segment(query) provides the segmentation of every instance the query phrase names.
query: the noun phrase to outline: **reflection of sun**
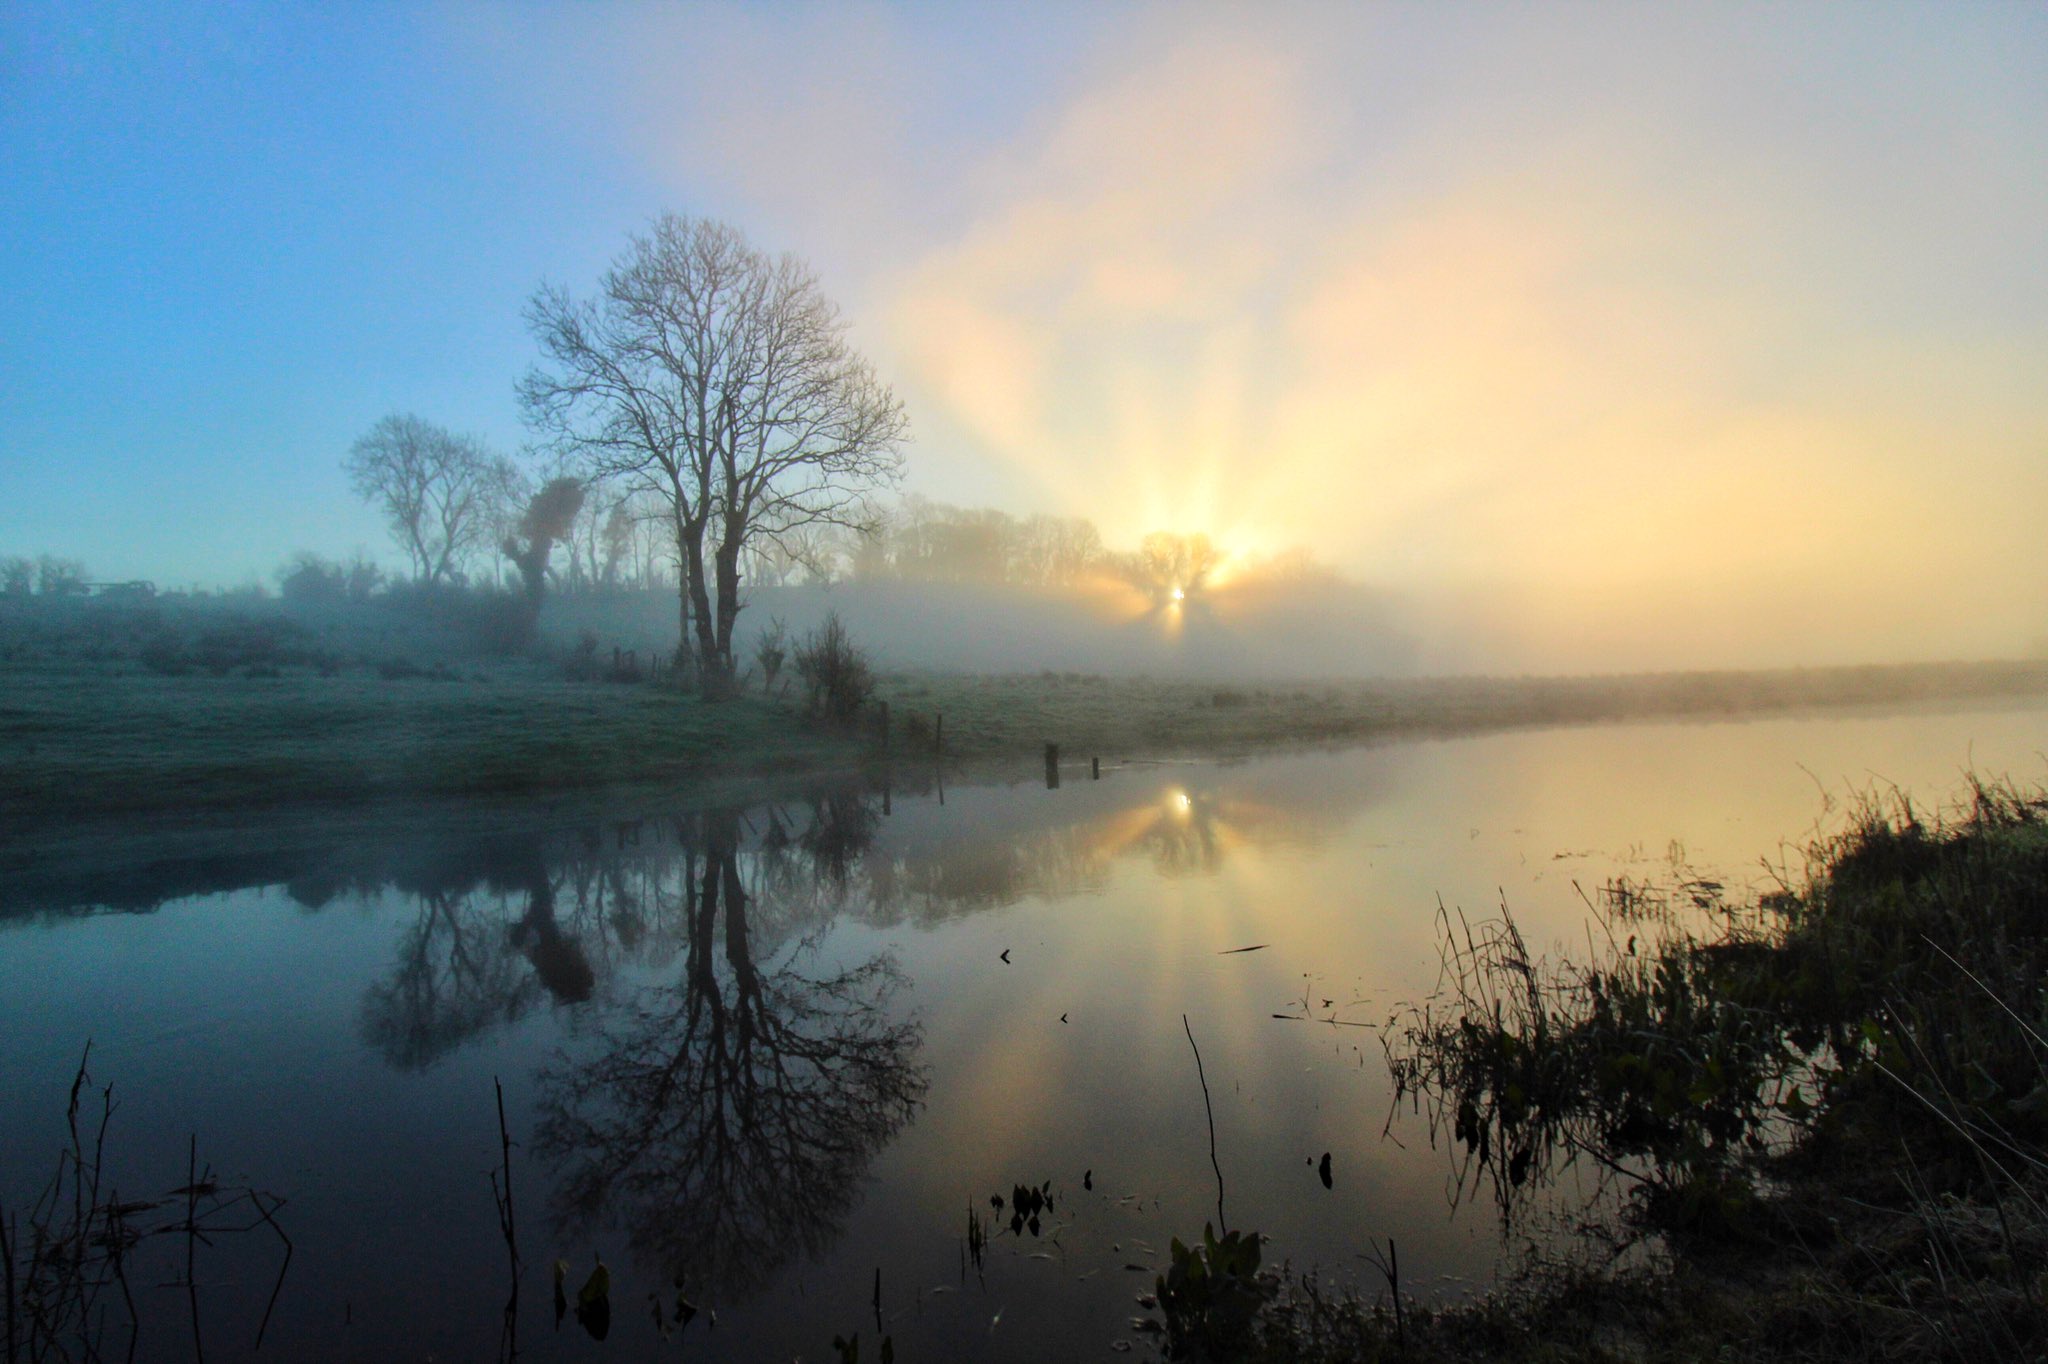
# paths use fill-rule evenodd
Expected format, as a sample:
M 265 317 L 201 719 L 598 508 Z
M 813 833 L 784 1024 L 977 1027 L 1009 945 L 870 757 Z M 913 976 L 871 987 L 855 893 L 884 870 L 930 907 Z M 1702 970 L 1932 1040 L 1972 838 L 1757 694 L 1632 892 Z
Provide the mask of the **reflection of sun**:
M 1171 590 L 1171 599 L 1177 602 L 1185 600 L 1186 594 L 1185 589 L 1179 586 L 1174 586 Z
M 1133 1033 L 1121 1046 L 1183 1063 L 1186 1044 L 1178 1025 L 1195 991 L 1225 1017 L 1262 1016 L 1274 994 L 1280 950 L 1251 956 L 1221 955 L 1268 937 L 1265 907 L 1282 901 L 1285 886 L 1255 849 L 1269 841 L 1285 842 L 1298 812 L 1209 788 L 1198 779 L 1188 784 L 1171 781 L 1130 791 L 1129 802 L 1078 823 L 1080 860 L 1098 866 L 1126 858 L 1149 859 L 1154 866 L 1133 879 L 1164 876 L 1177 886 L 1163 895 L 1142 892 L 1132 902 L 1166 911 L 1139 916 L 1089 915 L 1092 928 L 1050 939 L 1039 948 L 1045 955 L 1033 974 L 1003 977 L 1013 994 L 1009 1017 L 1057 1018 L 1094 992 L 1126 1001 L 1119 1016 L 1133 1021 Z M 962 1111 L 980 1114 L 970 1137 L 992 1168 L 1008 1168 L 1035 1146 L 1034 1124 L 1000 1116 L 1019 1113 L 1019 1095 L 1045 1112 L 1062 1101 L 1063 1081 L 1080 1093 L 1079 1067 L 1090 1064 L 1073 1034 L 1093 1020 L 1075 1011 L 1074 1028 L 989 1025 L 975 1037 L 975 1062 L 956 1078 Z M 1238 1073 L 1252 1074 L 1265 1056 L 1248 1034 L 1224 1033 L 1214 1044 Z M 1210 1033 L 1201 1032 L 1203 1055 L 1210 1056 Z M 990 939 L 989 952 L 1009 941 Z

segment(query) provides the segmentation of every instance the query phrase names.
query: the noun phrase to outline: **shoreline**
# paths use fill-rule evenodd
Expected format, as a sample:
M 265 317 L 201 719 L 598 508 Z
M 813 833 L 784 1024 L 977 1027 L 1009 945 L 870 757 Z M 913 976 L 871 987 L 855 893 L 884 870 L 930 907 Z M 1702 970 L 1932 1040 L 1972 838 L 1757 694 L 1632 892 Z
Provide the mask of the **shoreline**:
M 16 839 L 92 819 L 197 818 L 471 800 L 549 800 L 737 782 L 779 786 L 896 763 L 984 777 L 1041 770 L 1046 744 L 1057 744 L 1064 762 L 1213 759 L 1558 726 L 2048 704 L 2048 660 L 1594 677 L 1389 679 L 1245 686 L 1085 675 L 884 674 L 876 694 L 891 716 L 886 747 L 875 707 L 854 731 L 827 730 L 807 720 L 785 700 L 750 694 L 715 702 L 645 683 L 568 682 L 516 665 L 441 679 L 377 680 L 363 675 L 177 678 L 75 667 L 0 668 L 0 820 Z
M 213 694 L 212 721 L 159 750 L 157 765 L 67 752 L 42 769 L 41 782 L 64 782 L 66 762 L 83 775 L 62 804 L 18 795 L 19 775 L 0 773 L 0 920 L 138 905 L 181 894 L 283 879 L 383 840 L 525 837 L 704 810 L 804 798 L 851 783 L 912 797 L 937 781 L 964 786 L 1034 784 L 1045 779 L 1039 733 L 1060 724 L 1063 780 L 1086 781 L 1092 757 L 1108 771 L 1156 763 L 1221 762 L 1589 725 L 1721 723 L 2048 707 L 2048 665 L 1976 666 L 1977 690 L 1927 694 L 1924 685 L 1956 671 L 1918 667 L 1870 672 L 1816 675 L 1831 686 L 1789 687 L 1781 676 L 1730 674 L 1754 699 L 1742 708 L 1712 703 L 1683 675 L 1646 679 L 1548 679 L 1344 684 L 1333 716 L 1328 688 L 1289 683 L 1220 707 L 1206 684 L 899 675 L 887 681 L 897 740 L 885 756 L 869 736 L 820 733 L 760 697 L 709 704 L 652 688 L 507 680 L 464 683 L 405 682 L 371 699 L 343 686 L 365 709 L 429 719 L 440 706 L 463 715 L 495 700 L 487 720 L 470 715 L 466 743 L 479 747 L 516 734 L 565 696 L 583 708 L 571 727 L 584 735 L 634 723 L 657 740 L 631 751 L 612 732 L 599 759 L 551 783 L 453 754 L 439 787 L 378 783 L 417 768 L 433 741 L 393 746 L 388 735 L 351 785 L 320 793 L 311 782 L 348 762 L 349 716 L 309 743 L 273 724 L 259 738 L 298 764 L 253 764 L 210 800 L 165 802 L 159 798 L 204 775 L 177 767 L 178 746 L 206 745 L 248 713 L 270 717 L 299 691 L 299 679 L 189 683 Z M 905 739 L 906 706 L 935 704 L 954 717 L 999 716 L 1016 738 L 948 719 L 944 757 Z M 1204 742 L 1125 742 L 1145 724 L 1193 727 L 1206 720 Z M 136 729 L 136 717 L 100 707 L 100 746 Z M 0 672 L 0 727 L 21 723 L 11 676 Z M 254 685 L 260 703 L 243 712 L 219 699 Z M 688 760 L 657 774 L 645 768 L 680 749 Z M 1061 693 L 1079 691 L 1094 707 L 1061 704 Z M 496 783 L 466 787 L 451 779 L 481 775 Z M 68 714 L 92 713 L 67 693 Z M 603 761 L 628 750 L 642 763 Z M 1312 712 L 1300 703 L 1309 694 L 1326 703 Z

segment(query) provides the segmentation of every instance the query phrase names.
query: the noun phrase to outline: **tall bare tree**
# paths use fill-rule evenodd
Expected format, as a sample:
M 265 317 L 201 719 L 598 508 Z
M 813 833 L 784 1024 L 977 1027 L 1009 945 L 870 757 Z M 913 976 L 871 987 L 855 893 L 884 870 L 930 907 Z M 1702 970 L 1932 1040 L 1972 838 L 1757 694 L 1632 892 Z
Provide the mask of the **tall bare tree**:
M 492 545 L 496 519 L 506 504 L 521 497 L 522 477 L 508 460 L 491 454 L 477 438 L 458 435 L 409 413 L 386 416 L 354 444 L 344 464 L 359 495 L 384 510 L 394 538 L 409 558 L 415 579 L 435 583 L 455 577 L 473 552 Z
M 533 368 L 519 386 L 529 422 L 590 476 L 614 478 L 659 495 L 681 568 L 679 613 L 684 645 L 693 643 L 707 694 L 724 693 L 734 673 L 733 629 L 741 607 L 739 563 L 751 544 L 823 525 L 866 527 L 877 517 L 870 495 L 898 478 L 906 424 L 900 403 L 846 341 L 844 322 L 808 267 L 791 256 L 769 257 L 724 223 L 666 215 L 631 243 L 602 278 L 596 298 L 579 302 L 559 287 L 543 286 L 526 315 L 550 369 Z

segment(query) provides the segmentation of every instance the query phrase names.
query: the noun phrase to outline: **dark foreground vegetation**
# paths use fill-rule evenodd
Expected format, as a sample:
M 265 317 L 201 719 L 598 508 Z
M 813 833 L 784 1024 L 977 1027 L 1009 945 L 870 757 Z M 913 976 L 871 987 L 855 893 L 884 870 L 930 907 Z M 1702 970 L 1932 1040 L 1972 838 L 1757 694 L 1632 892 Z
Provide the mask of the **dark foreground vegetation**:
M 1482 1302 L 1449 1309 L 1328 1294 L 1310 1278 L 1217 1279 L 1167 1315 L 1174 1354 L 1287 1361 L 2039 1359 L 2048 1344 L 2048 798 L 1979 786 L 1967 810 L 1932 821 L 1908 805 L 1866 810 L 1816 854 L 1805 881 L 1732 913 L 1710 905 L 1713 932 L 1680 930 L 1662 899 L 1623 883 L 1605 897 L 1612 943 L 1590 964 L 1535 961 L 1511 921 L 1445 920 L 1448 991 L 1390 1028 L 1387 1045 L 1399 1095 L 1395 1124 L 1422 1122 L 1456 1162 L 1463 1194 L 1492 1199 L 1512 1231 L 1567 1169 L 1606 1186 L 1618 1211 L 1597 1241 L 1549 1239 L 1515 1280 Z

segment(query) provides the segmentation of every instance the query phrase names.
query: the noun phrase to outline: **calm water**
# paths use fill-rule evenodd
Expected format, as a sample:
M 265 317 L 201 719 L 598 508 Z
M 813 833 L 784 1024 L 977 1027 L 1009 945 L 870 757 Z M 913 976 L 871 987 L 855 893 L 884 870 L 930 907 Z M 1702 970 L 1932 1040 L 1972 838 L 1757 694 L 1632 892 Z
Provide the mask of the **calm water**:
M 1675 861 L 1740 888 L 1761 883 L 1852 789 L 1900 785 L 1925 798 L 1953 793 L 1965 767 L 2040 782 L 2048 711 L 2030 710 L 1567 729 L 1210 765 L 1069 768 L 1062 786 L 833 788 L 767 808 L 679 817 L 656 808 L 516 839 L 441 835 L 161 868 L 104 892 L 119 910 L 19 913 L 0 924 L 0 1194 L 19 1208 L 51 1170 L 79 1048 L 93 1038 L 92 1077 L 116 1088 L 107 1171 L 126 1197 L 183 1184 L 188 1133 L 218 1173 L 282 1195 L 294 1253 L 263 1356 L 314 1359 L 485 1359 L 497 1354 L 509 1277 L 487 1176 L 499 1159 L 493 1076 L 505 1085 L 524 1276 L 517 1340 L 525 1358 L 829 1358 L 834 1334 L 875 1335 L 874 1283 L 899 1360 L 1109 1355 L 1173 1237 L 1197 1235 L 1218 1213 L 1201 1090 L 1182 1018 L 1194 1029 L 1212 1096 L 1228 1224 L 1267 1233 L 1270 1255 L 1365 1283 L 1365 1238 L 1395 1236 L 1413 1289 L 1461 1292 L 1493 1273 L 1501 1238 L 1484 1205 L 1453 1212 L 1447 1159 L 1412 1119 L 1393 1124 L 1378 1025 L 1435 982 L 1438 904 L 1488 916 L 1505 900 L 1534 945 L 1583 947 L 1588 893 L 1613 874 L 1668 880 Z M 282 1250 L 267 1233 L 242 1233 L 198 1252 L 208 1358 L 246 1355 Z M 553 1321 L 550 1265 L 572 1261 L 571 1293 L 600 1254 L 614 1271 L 610 1340 Z M 968 1264 L 965 1225 L 1016 1184 L 1050 1185 L 1053 1211 Z M 185 1296 L 163 1266 L 136 1289 L 156 1358 L 189 1352 Z M 669 1311 L 678 1277 L 701 1313 L 676 1340 L 657 1334 L 650 1293 Z

